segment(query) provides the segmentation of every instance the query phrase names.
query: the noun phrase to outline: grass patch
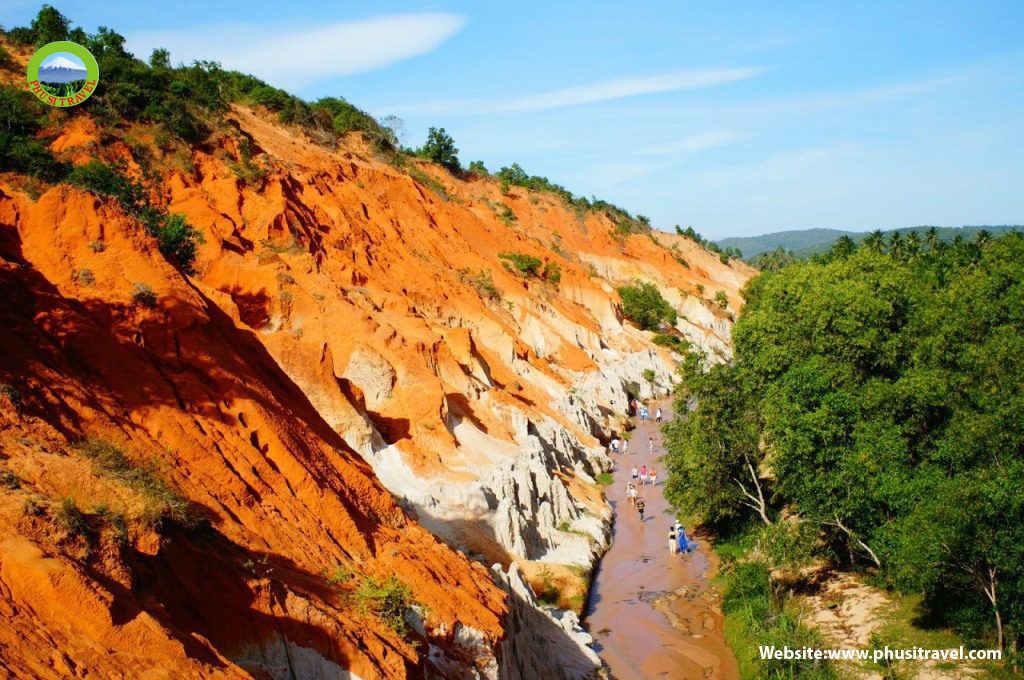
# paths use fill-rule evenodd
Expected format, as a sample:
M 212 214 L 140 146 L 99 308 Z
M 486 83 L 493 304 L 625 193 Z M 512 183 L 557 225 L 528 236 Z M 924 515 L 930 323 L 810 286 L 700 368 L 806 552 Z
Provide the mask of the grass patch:
M 91 460 L 96 467 L 105 474 L 118 480 L 137 492 L 144 498 L 145 508 L 142 518 L 147 524 L 156 525 L 164 518 L 169 518 L 183 526 L 192 528 L 198 525 L 200 519 L 188 501 L 173 490 L 161 477 L 156 463 L 152 461 L 141 463 L 129 459 L 116 444 L 97 438 L 90 438 L 78 445 L 78 451 Z
M 467 284 L 474 288 L 481 297 L 487 300 L 496 301 L 500 301 L 502 297 L 501 293 L 494 284 L 492 276 L 490 272 L 482 269 L 475 273 L 471 272 L 470 268 L 460 268 L 457 273 L 460 282 Z
M 834 680 L 838 677 L 834 668 L 829 662 L 821 661 L 761 659 L 758 647 L 764 645 L 795 648 L 826 646 L 815 632 L 803 626 L 789 596 L 775 593 L 771 586 L 768 568 L 763 564 L 755 562 L 732 563 L 718 578 L 723 590 L 722 610 L 725 615 L 725 638 L 735 653 L 740 669 L 740 677 L 747 679 L 769 679 Z

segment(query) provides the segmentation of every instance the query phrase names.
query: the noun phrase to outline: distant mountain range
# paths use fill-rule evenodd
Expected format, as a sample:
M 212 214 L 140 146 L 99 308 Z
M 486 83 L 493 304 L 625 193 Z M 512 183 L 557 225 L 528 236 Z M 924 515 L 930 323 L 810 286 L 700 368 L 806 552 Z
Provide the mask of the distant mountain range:
M 761 253 L 767 252 L 782 247 L 801 257 L 825 251 L 844 234 L 855 241 L 860 241 L 870 233 L 826 228 L 814 228 L 812 229 L 783 231 L 748 237 L 728 237 L 715 242 L 722 248 L 738 248 L 742 253 L 744 259 L 750 259 Z M 951 241 L 957 234 L 966 239 L 983 229 L 995 234 L 1002 233 L 1014 228 L 1024 230 L 1024 225 L 1002 225 L 996 226 L 982 225 L 984 226 L 936 227 L 942 239 Z M 915 231 L 921 234 L 930 228 L 928 225 L 882 231 L 887 236 L 895 231 L 906 234 Z

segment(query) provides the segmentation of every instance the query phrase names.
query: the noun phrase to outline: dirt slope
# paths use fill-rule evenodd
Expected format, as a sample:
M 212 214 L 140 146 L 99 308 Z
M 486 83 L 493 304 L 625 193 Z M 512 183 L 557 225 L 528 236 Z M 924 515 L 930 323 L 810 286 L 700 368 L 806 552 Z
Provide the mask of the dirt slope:
M 601 448 L 632 383 L 648 396 L 671 385 L 672 356 L 619 317 L 615 287 L 636 278 L 654 281 L 683 314 L 678 331 L 712 354 L 728 352 L 729 314 L 703 299 L 723 289 L 735 309 L 738 289 L 751 273 L 741 264 L 724 265 L 691 241 L 617 232 L 607 215 L 571 211 L 554 196 L 474 178 L 459 179 L 427 163 L 396 169 L 353 138 L 338 149 L 323 148 L 257 112 L 239 108 L 202 148 L 182 149 L 142 125 L 101 132 L 84 111 L 65 126 L 51 148 L 75 163 L 95 158 L 120 162 L 154 188 L 153 201 L 182 214 L 206 236 L 191 278 L 168 264 L 139 225 L 109 200 L 62 185 L 31 198 L 22 177 L 0 175 L 0 383 L 8 387 L 0 398 L 0 605 L 0 668 L 14 677 L 142 677 L 309 677 L 406 677 L 416 667 L 451 677 L 495 676 L 517 652 L 513 644 L 500 645 L 510 603 L 483 565 L 538 561 L 589 566 L 608 542 L 608 510 L 593 480 L 608 463 Z M 135 468 L 154 470 L 194 508 L 188 518 L 151 511 L 151 488 L 84 455 L 75 445 L 91 436 L 116 445 Z M 357 602 L 362 575 L 400 578 L 420 605 L 405 638 Z M 529 253 L 562 267 L 559 285 L 507 272 L 497 256 L 506 251 Z M 339 566 L 355 576 L 330 579 Z

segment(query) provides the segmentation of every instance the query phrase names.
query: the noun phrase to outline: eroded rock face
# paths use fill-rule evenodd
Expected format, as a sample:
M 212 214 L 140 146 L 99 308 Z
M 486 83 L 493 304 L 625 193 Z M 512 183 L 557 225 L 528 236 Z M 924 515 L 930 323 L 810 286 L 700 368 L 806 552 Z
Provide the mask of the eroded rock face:
M 230 673 L 276 677 L 300 667 L 310 677 L 405 677 L 412 668 L 450 677 L 533 677 L 551 661 L 540 640 L 563 652 L 564 677 L 587 677 L 598 665 L 569 613 L 541 612 L 515 564 L 524 560 L 590 567 L 608 544 L 610 512 L 594 481 L 609 464 L 603 445 L 625 410 L 629 388 L 646 398 L 670 390 L 675 357 L 620 317 L 615 288 L 638 278 L 654 282 L 680 310 L 679 332 L 714 359 L 728 355 L 729 314 L 702 299 L 722 289 L 735 310 L 739 288 L 750 274 L 739 262 L 728 266 L 689 240 L 658 234 L 617 239 L 607 215 L 569 211 L 556 197 L 478 179 L 463 181 L 425 163 L 419 168 L 444 187 L 443 196 L 379 160 L 354 139 L 336 151 L 317 146 L 243 108 L 232 115 L 268 173 L 255 186 L 242 183 L 225 159 L 238 151 L 229 135 L 191 152 L 186 172 L 168 162 L 158 198 L 205 234 L 195 276 L 185 277 L 166 262 L 140 227 L 111 203 L 66 186 L 47 191 L 37 202 L 0 180 L 1 316 L 13 333 L 0 340 L 0 381 L 20 385 L 29 408 L 2 414 L 0 444 L 25 481 L 20 491 L 0 492 L 0 522 L 44 553 L 54 574 L 74 574 L 106 599 L 93 616 L 130 606 L 153 612 L 157 642 L 148 642 L 153 668 L 189 668 L 188 677 Z M 207 602 L 188 584 L 209 545 L 185 533 L 168 549 L 164 536 L 132 535 L 127 557 L 108 560 L 101 573 L 147 574 L 168 587 L 162 596 L 177 606 L 159 610 L 133 593 L 105 589 L 104 580 L 67 554 L 42 520 L 25 525 L 20 514 L 26 492 L 52 499 L 79 493 L 82 504 L 130 504 L 130 492 L 104 487 L 86 461 L 46 476 L 52 455 L 75 462 L 72 441 L 102 435 L 159 460 L 184 496 L 203 507 L 229 560 L 213 562 L 235 577 Z M 396 573 L 426 607 L 419 652 L 378 621 L 367 622 L 344 607 L 324 576 L 341 563 L 382 578 Z M 129 148 L 117 142 L 100 149 L 80 125 L 55 145 L 79 160 L 108 153 L 137 170 Z M 500 263 L 501 252 L 527 252 L 562 268 L 559 285 L 507 271 Z M 140 637 L 124 637 L 82 615 L 99 650 L 134 649 Z M 12 625 L 47 631 L 64 625 L 37 610 L 31 621 L 21 608 Z M 151 309 L 131 297 L 139 282 L 154 288 L 158 303 Z M 0 545 L 0 581 L 10 561 L 22 548 Z M 58 667 L 27 652 L 19 668 Z M 502 593 L 478 562 L 499 564 Z M 80 666 L 101 674 L 116 667 L 91 658 Z M 49 454 L 16 442 L 18 438 L 43 441 Z M 517 216 L 514 222 L 498 218 L 503 203 Z M 6 605 L 22 608 L 25 596 L 14 594 Z M 55 609 L 74 589 L 51 596 Z M 16 633 L 0 625 L 0 645 Z

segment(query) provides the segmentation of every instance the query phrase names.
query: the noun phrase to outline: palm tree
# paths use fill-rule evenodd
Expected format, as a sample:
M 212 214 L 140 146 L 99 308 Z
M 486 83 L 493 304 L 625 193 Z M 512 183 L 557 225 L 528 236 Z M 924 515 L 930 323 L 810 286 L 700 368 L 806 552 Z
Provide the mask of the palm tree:
M 933 226 L 927 229 L 925 233 L 925 241 L 930 251 L 938 251 L 942 242 L 937 227 Z
M 906 236 L 905 246 L 906 252 L 909 258 L 913 260 L 917 257 L 921 250 L 922 243 L 919 235 L 916 231 L 912 231 Z
M 889 252 L 894 258 L 901 259 L 905 254 L 904 241 L 901 232 L 893 231 L 890 237 L 889 246 Z
M 883 252 L 884 242 L 884 236 L 882 230 L 875 230 L 863 239 L 863 246 L 872 252 L 879 253 Z
M 975 244 L 980 248 L 984 248 L 992 239 L 992 233 L 985 229 L 981 229 L 976 233 L 975 238 Z

